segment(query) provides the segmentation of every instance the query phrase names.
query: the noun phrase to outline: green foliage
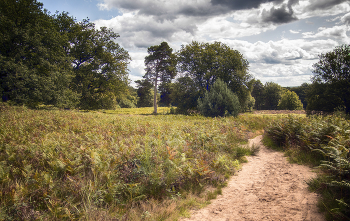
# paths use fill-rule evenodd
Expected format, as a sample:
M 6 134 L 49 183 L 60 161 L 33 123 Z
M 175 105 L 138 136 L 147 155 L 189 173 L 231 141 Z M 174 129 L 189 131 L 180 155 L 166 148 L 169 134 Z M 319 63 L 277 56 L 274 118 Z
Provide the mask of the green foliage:
M 326 180 L 324 176 L 320 176 L 309 184 L 311 187 L 322 194 L 322 201 L 320 205 L 323 210 L 327 212 L 328 219 L 333 220 L 348 220 L 350 216 L 350 157 L 349 153 L 350 145 L 350 122 L 337 116 L 302 118 L 298 118 L 290 116 L 286 119 L 283 119 L 272 124 L 266 129 L 266 135 L 270 138 L 279 146 L 283 146 L 296 163 L 306 163 L 316 165 L 326 174 Z
M 255 103 L 254 108 L 257 110 L 261 110 L 264 108 L 265 102 L 265 92 L 264 85 L 260 82 L 262 81 L 253 79 L 252 82 L 252 89 L 251 96 L 255 99 Z
M 219 78 L 213 85 L 210 90 L 206 92 L 203 98 L 198 100 L 198 110 L 205 116 L 215 117 L 219 116 L 223 117 L 224 116 L 229 116 L 231 115 L 235 117 L 238 115 L 240 108 L 238 97 L 231 91 L 227 88 L 227 84 L 221 80 Z
M 210 118 L 175 115 L 151 115 L 146 117 L 138 115 L 117 115 L 110 111 L 105 112 L 109 114 L 94 112 L 32 110 L 22 107 L 0 104 L 0 215 L 9 220 L 57 220 L 92 219 L 92 210 L 101 215 L 100 220 L 105 220 L 111 216 L 121 218 L 124 213 L 138 204 L 153 199 L 161 200 L 193 190 L 200 190 L 203 185 L 220 185 L 225 182 L 225 176 L 233 173 L 234 167 L 238 167 L 237 156 L 241 157 L 245 150 L 236 148 L 237 142 L 246 140 L 251 129 L 260 130 L 266 125 L 267 118 L 256 116 L 245 116 L 221 118 Z
M 318 63 L 314 64 L 314 69 L 313 71 L 314 75 L 313 79 L 314 89 L 309 97 L 309 100 L 314 103 L 309 107 L 310 110 L 325 111 L 321 105 L 317 105 L 317 101 L 323 98 L 327 101 L 327 98 L 335 98 L 336 102 L 336 105 L 333 99 L 331 104 L 327 104 L 327 102 L 325 102 L 327 109 L 333 109 L 332 111 L 339 106 L 344 106 L 347 113 L 350 113 L 350 101 L 349 97 L 350 91 L 350 45 L 343 45 L 336 47 L 333 51 L 322 54 L 319 57 L 320 59 Z M 324 89 L 317 90 L 320 85 Z M 325 88 L 327 92 L 324 92 Z M 319 94 L 320 98 L 317 97 Z
M 189 114 L 189 112 L 196 110 L 197 106 L 197 101 L 200 96 L 199 91 L 198 91 L 194 81 L 189 77 L 181 77 L 176 80 L 176 81 L 173 86 L 173 91 L 171 95 L 170 95 L 173 105 L 177 107 L 176 111 L 179 113 L 185 114 Z
M 194 94 L 199 94 L 193 105 L 194 109 L 197 105 L 196 100 L 197 102 L 198 97 L 204 97 L 205 91 L 209 90 L 216 80 L 220 78 L 222 80 L 227 84 L 229 89 L 233 91 L 238 96 L 242 110 L 246 110 L 247 100 L 250 94 L 247 85 L 251 77 L 248 73 L 248 62 L 239 51 L 232 49 L 223 43 L 217 42 L 211 44 L 209 43 L 201 43 L 193 41 L 190 45 L 182 46 L 178 54 L 178 72 L 183 73 L 185 77 L 190 77 L 195 88 Z M 186 104 L 181 106 L 187 106 Z
M 76 101 L 80 96 L 70 88 L 70 83 L 74 75 L 70 67 L 70 59 L 66 57 L 65 52 L 63 47 L 66 43 L 54 22 L 55 18 L 42 11 L 42 3 L 31 0 L 25 0 L 15 1 L 5 0 L 0 3 L 0 71 L 0 80 L 2 101 L 6 101 L 10 100 L 17 103 L 34 107 L 41 103 L 50 104 L 62 107 L 70 107 L 75 106 Z M 68 102 L 64 99 L 73 99 Z
M 120 36 L 109 29 L 103 27 L 98 30 L 93 23 L 88 20 L 83 20 L 82 22 L 71 24 L 73 25 L 69 42 L 71 47 L 69 53 L 72 58 L 73 68 L 75 73 L 74 84 L 75 89 L 81 94 L 81 98 L 80 107 L 84 109 L 115 109 L 117 103 L 115 98 L 122 93 L 127 93 L 128 75 L 128 71 L 127 66 L 130 59 L 129 53 L 119 46 L 114 40 Z
M 306 99 L 307 93 L 310 87 L 310 84 L 306 83 L 304 83 L 300 86 L 296 87 L 287 87 L 287 89 L 291 90 L 289 91 L 294 91 L 299 97 L 303 105 L 303 109 L 306 109 L 307 105 L 307 101 Z
M 282 92 L 283 90 L 281 86 L 276 83 L 272 82 L 266 82 L 264 86 L 264 104 L 263 109 L 268 110 L 276 110 L 278 109 L 278 105 L 281 98 Z
M 152 90 L 153 86 L 151 82 L 147 80 L 143 79 L 144 80 L 138 80 L 134 82 L 137 83 L 137 94 L 138 98 L 137 107 L 151 107 L 153 103 L 152 102 L 153 97 L 152 94 Z
M 176 76 L 176 56 L 172 53 L 172 49 L 169 46 L 167 42 L 163 42 L 159 45 L 148 47 L 148 53 L 149 55 L 145 57 L 146 74 L 145 74 L 144 78 L 154 83 L 154 97 L 153 101 L 154 109 L 154 113 L 157 113 L 157 98 L 158 80 L 162 83 L 167 83 Z
M 285 90 L 282 94 L 281 98 L 278 105 L 278 109 L 283 110 L 301 110 L 303 109 L 303 105 L 297 94 L 294 92 L 289 90 Z
M 116 104 L 115 98 L 125 91 L 128 83 L 128 73 L 127 66 L 130 59 L 129 54 L 114 41 L 119 36 L 107 28 L 95 29 L 94 24 L 87 20 L 78 23 L 66 13 L 50 15 L 42 9 L 42 4 L 34 0 L 21 0 L 15 1 L 5 0 L 0 2 L 0 74 L 1 96 L 3 101 L 10 101 L 20 104 L 24 104 L 30 107 L 37 107 L 41 104 L 48 105 L 53 105 L 60 108 L 74 108 L 79 107 L 85 109 L 114 108 Z
M 169 107 L 172 104 L 171 95 L 173 92 L 174 88 L 174 84 L 169 82 L 163 82 L 163 83 L 159 85 L 160 99 L 159 103 L 161 106 L 165 106 Z
M 337 108 L 341 108 L 344 107 L 344 103 L 338 92 L 335 88 L 336 84 L 332 84 L 319 82 L 317 82 L 316 81 L 311 84 L 307 93 L 307 104 L 308 102 L 306 109 L 309 114 L 313 113 L 315 111 L 316 113 L 320 112 L 331 113 L 337 109 Z
M 131 86 L 129 86 L 128 89 L 127 93 L 123 94 L 120 98 L 117 99 L 118 105 L 119 107 L 124 108 L 136 108 L 136 106 L 138 101 L 137 90 L 135 89 Z

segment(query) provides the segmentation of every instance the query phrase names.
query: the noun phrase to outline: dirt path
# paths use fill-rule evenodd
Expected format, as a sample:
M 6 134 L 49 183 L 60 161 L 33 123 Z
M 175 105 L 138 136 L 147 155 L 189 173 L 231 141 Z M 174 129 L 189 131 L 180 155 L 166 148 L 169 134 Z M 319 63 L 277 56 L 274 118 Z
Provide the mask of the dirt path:
M 317 199 L 317 195 L 308 191 L 305 181 L 316 175 L 308 167 L 294 164 L 289 164 L 282 153 L 267 149 L 261 143 L 262 136 L 259 136 L 249 141 L 249 145 L 260 145 L 260 151 L 258 155 L 247 157 L 249 162 L 243 165 L 242 170 L 230 179 L 227 187 L 223 189 L 222 194 L 209 205 L 201 210 L 193 211 L 191 217 L 181 221 L 218 221 L 249 220 L 253 221 L 267 220 L 271 221 L 284 220 L 294 220 L 323 221 L 323 216 L 319 213 L 316 205 Z

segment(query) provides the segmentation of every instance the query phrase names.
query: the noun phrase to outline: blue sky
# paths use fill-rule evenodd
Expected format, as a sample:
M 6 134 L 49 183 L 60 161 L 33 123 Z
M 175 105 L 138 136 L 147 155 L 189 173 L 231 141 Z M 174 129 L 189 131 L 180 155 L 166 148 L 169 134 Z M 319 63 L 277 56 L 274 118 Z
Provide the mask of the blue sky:
M 182 44 L 188 44 L 194 40 L 202 42 L 220 41 L 241 52 L 250 63 L 249 71 L 255 78 L 260 80 L 264 83 L 270 81 L 275 82 L 283 86 L 298 86 L 305 82 L 309 82 L 312 75 L 312 65 L 318 61 L 318 55 L 332 50 L 342 44 L 350 44 L 350 2 L 345 0 L 204 0 L 98 0 L 39 0 L 51 13 L 67 11 L 79 21 L 87 17 L 99 27 L 105 26 L 111 28 L 122 36 L 116 40 L 122 47 L 129 51 L 133 61 L 129 64 L 131 82 L 141 79 L 144 74 L 144 58 L 147 54 L 147 47 L 159 44 L 163 41 L 167 41 L 174 50 L 179 50 Z

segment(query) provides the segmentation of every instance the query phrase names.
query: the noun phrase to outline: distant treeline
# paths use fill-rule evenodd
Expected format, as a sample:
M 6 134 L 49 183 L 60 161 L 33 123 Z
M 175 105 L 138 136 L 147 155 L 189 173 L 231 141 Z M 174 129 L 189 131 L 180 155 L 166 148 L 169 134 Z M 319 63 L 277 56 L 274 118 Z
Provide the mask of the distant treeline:
M 137 107 L 154 106 L 156 111 L 157 104 L 164 106 L 176 106 L 179 113 L 189 113 L 198 111 L 200 98 L 209 103 L 207 107 L 221 109 L 229 105 L 225 100 L 238 100 L 237 104 L 241 112 L 257 109 L 281 109 L 332 112 L 336 110 L 344 110 L 349 114 L 349 89 L 350 45 L 342 45 L 327 53 L 320 55 L 320 61 L 313 66 L 314 77 L 311 84 L 305 83 L 298 87 L 284 88 L 273 82 L 262 83 L 249 75 L 249 63 L 240 52 L 220 42 L 208 43 L 193 42 L 183 46 L 175 54 L 166 42 L 148 48 L 148 54 L 145 58 L 145 72 L 144 79 L 136 81 L 137 90 L 130 86 L 128 65 L 131 59 L 128 53 L 116 41 L 119 35 L 104 27 L 98 29 L 88 19 L 78 22 L 67 13 L 57 13 L 52 15 L 43 9 L 43 4 L 33 0 L 1 0 L 0 6 L 0 90 L 2 101 L 36 107 L 42 104 L 62 108 L 97 109 L 113 109 L 119 107 Z M 208 93 L 218 78 L 222 81 L 216 92 Z M 222 104 L 215 104 L 219 99 Z M 230 90 L 233 95 L 224 91 Z

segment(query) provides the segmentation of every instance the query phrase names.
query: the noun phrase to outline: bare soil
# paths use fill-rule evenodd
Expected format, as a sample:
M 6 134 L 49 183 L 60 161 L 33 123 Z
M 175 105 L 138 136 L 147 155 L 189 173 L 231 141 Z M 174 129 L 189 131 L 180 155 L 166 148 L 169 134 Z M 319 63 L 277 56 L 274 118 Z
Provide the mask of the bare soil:
M 222 193 L 205 208 L 191 212 L 191 217 L 182 219 L 182 221 L 238 221 L 246 220 L 253 221 L 267 220 L 271 221 L 284 220 L 294 220 L 321 221 L 325 220 L 323 216 L 318 210 L 316 205 L 318 196 L 314 193 L 308 192 L 306 181 L 317 175 L 308 167 L 288 163 L 282 152 L 278 152 L 265 148 L 261 143 L 262 135 L 250 140 L 248 145 L 260 145 L 260 150 L 257 156 L 251 156 L 247 157 L 248 161 L 237 174 L 230 179 L 227 187 L 223 188 Z

